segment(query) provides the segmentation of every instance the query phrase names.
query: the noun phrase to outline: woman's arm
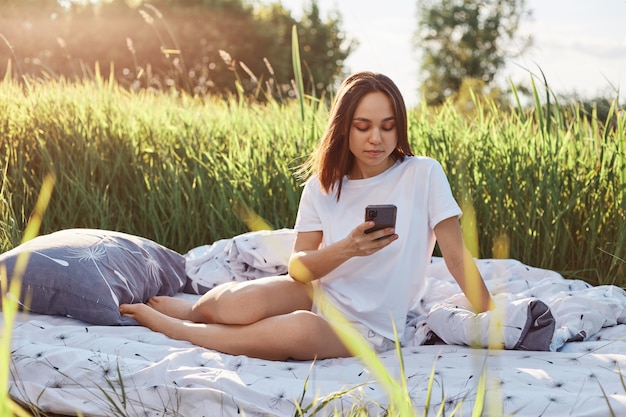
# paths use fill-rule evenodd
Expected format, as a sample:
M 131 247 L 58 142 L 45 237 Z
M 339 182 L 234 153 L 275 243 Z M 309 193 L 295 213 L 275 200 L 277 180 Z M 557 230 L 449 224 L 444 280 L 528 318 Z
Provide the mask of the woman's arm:
M 375 224 L 371 220 L 358 225 L 346 238 L 328 246 L 321 247 L 323 235 L 322 231 L 302 232 L 297 232 L 293 250 L 288 267 L 289 276 L 298 281 L 306 283 L 323 277 L 352 257 L 370 255 L 387 246 L 398 238 L 392 227 L 367 234 L 364 232 Z
M 493 302 L 482 277 L 471 255 L 464 242 L 460 225 L 456 217 L 452 217 L 442 221 L 435 226 L 434 231 L 444 260 L 448 269 L 457 282 L 475 310 L 481 312 L 493 309 Z

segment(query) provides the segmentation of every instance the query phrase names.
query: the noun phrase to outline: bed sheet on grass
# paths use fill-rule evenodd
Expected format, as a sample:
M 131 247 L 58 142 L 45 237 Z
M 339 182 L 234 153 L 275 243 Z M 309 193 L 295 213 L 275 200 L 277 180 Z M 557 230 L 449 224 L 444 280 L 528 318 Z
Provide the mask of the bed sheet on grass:
M 139 326 L 98 326 L 63 317 L 22 314 L 14 327 L 9 387 L 10 395 L 21 402 L 31 404 L 48 413 L 93 416 L 254 416 L 335 415 L 346 415 L 355 407 L 366 407 L 371 415 L 384 415 L 389 403 L 388 395 L 369 369 L 357 358 L 348 358 L 299 362 L 276 362 L 223 354 L 169 338 Z M 428 395 L 429 380 L 434 366 L 429 415 L 435 415 L 439 407 L 445 407 L 447 416 L 460 404 L 455 415 L 470 415 L 480 397 L 481 376 L 485 377 L 487 408 L 482 415 L 551 416 L 589 416 L 626 415 L 626 390 L 622 373 L 626 368 L 626 325 L 618 324 L 603 328 L 583 341 L 564 343 L 559 351 L 488 350 L 443 344 L 402 348 L 402 356 L 408 391 L 417 415 L 423 415 Z M 397 380 L 401 374 L 401 363 L 395 351 L 378 355 L 388 371 Z M 196 295 L 180 294 L 182 298 L 195 299 Z
M 73 415 L 79 411 L 86 416 L 126 415 L 131 416 L 293 416 L 300 409 L 306 410 L 302 415 L 311 415 L 321 402 L 337 396 L 315 415 L 332 415 L 336 408 L 346 413 L 356 406 L 367 407 L 372 415 L 383 415 L 389 401 L 387 394 L 367 368 L 356 358 L 335 359 L 312 362 L 275 362 L 222 354 L 168 338 L 140 327 L 113 327 L 88 325 L 68 318 L 37 316 L 17 324 L 14 334 L 10 387 L 10 394 L 15 398 L 51 413 Z M 434 367 L 431 402 L 431 414 L 444 403 L 447 416 L 458 403 L 462 403 L 463 415 L 471 415 L 479 390 L 481 376 L 485 376 L 487 403 L 491 408 L 482 415 L 551 416 L 608 416 L 611 408 L 616 415 L 626 414 L 626 395 L 621 370 L 626 368 L 626 343 L 620 339 L 626 335 L 626 326 L 620 325 L 601 331 L 592 341 L 568 343 L 560 352 L 494 351 L 447 345 L 420 346 L 402 349 L 408 391 L 419 416 L 424 411 L 431 372 Z M 400 378 L 400 362 L 394 351 L 379 355 L 391 375 Z

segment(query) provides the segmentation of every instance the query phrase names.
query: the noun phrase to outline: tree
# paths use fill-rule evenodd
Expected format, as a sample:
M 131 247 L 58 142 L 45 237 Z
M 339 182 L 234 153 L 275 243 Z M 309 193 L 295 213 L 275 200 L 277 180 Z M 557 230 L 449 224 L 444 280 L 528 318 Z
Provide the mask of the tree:
M 265 90 L 282 97 L 292 94 L 291 34 L 293 25 L 298 27 L 302 59 L 307 77 L 306 92 L 310 93 L 332 87 L 343 71 L 343 61 L 351 51 L 352 43 L 345 41 L 338 14 L 326 20 L 320 19 L 316 0 L 312 1 L 299 22 L 276 0 L 261 2 L 242 0 L 104 0 L 86 2 L 82 0 L 0 0 L 0 32 L 9 42 L 0 41 L 0 80 L 4 77 L 7 61 L 2 59 L 7 49 L 15 61 L 19 62 L 19 75 L 42 75 L 75 79 L 88 76 L 98 61 L 102 76 L 108 79 L 110 70 L 119 83 L 132 89 L 180 89 L 197 95 L 241 93 L 262 98 Z
M 523 53 L 532 43 L 532 37 L 525 37 L 517 51 L 512 49 L 520 23 L 525 18 L 530 16 L 531 12 L 526 9 L 526 0 L 418 0 L 418 28 L 415 38 L 415 47 L 422 52 L 422 60 L 421 69 L 425 77 L 420 90 L 428 104 L 440 104 L 459 91 L 465 79 L 481 80 L 488 87 L 492 86 L 497 73 L 505 64 L 508 57 Z
M 282 80 L 294 78 L 291 55 L 291 44 L 292 28 L 295 24 L 297 29 L 301 60 L 303 65 L 305 91 L 318 97 L 325 91 L 334 87 L 335 81 L 344 76 L 344 61 L 355 46 L 356 41 L 346 38 L 341 29 L 341 16 L 336 12 L 328 17 L 326 21 L 321 18 L 317 0 L 313 0 L 303 9 L 303 15 L 300 21 L 296 21 L 286 9 L 278 2 L 257 6 L 255 15 L 259 21 L 266 22 L 262 31 L 268 41 L 267 51 L 272 50 L 274 59 L 270 61 L 276 79 Z
M 301 48 L 301 54 L 304 66 L 308 71 L 309 79 L 305 81 L 305 90 L 322 91 L 333 86 L 331 82 L 337 78 L 343 78 L 344 61 L 357 44 L 355 40 L 345 38 L 340 28 L 341 18 L 337 11 L 326 23 L 321 19 L 317 1 L 313 0 L 304 11 L 304 15 L 298 27 L 298 35 Z

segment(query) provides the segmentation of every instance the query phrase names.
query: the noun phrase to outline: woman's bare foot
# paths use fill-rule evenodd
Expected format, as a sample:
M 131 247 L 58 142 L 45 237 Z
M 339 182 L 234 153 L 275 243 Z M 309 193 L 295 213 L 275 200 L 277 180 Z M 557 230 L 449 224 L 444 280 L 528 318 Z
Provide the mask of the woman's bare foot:
M 146 304 L 138 303 L 136 304 L 122 304 L 119 309 L 121 314 L 134 319 L 141 325 L 155 332 L 161 333 L 173 339 L 180 340 L 186 340 L 199 346 L 203 346 L 204 334 L 210 330 L 204 325 L 194 324 L 187 321 L 171 317 L 154 309 Z
M 141 325 L 154 331 L 161 332 L 175 319 L 168 316 L 160 312 L 145 304 L 139 303 L 135 304 L 121 304 L 119 310 L 122 315 L 134 319 Z
M 187 301 L 167 296 L 155 296 L 148 299 L 147 305 L 159 312 L 171 317 L 177 318 L 183 320 L 191 320 L 191 313 L 193 304 Z

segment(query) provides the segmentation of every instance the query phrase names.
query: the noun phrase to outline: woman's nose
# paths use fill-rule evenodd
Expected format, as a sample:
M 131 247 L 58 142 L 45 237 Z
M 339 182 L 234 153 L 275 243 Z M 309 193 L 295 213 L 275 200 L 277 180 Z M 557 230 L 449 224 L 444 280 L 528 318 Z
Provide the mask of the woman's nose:
M 372 143 L 377 144 L 382 142 L 382 136 L 379 128 L 374 128 L 369 138 L 369 141 Z

